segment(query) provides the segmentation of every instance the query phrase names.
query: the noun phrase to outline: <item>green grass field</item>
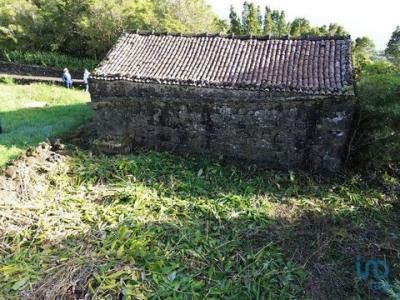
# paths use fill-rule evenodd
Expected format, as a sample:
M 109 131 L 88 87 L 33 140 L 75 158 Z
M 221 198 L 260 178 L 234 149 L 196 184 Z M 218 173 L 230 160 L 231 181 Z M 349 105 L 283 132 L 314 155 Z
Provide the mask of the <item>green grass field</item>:
M 91 115 L 90 109 L 86 104 L 89 100 L 89 95 L 77 90 L 67 90 L 61 87 L 51 86 L 42 84 L 24 85 L 5 84 L 0 83 L 0 119 L 4 132 L 0 136 L 0 166 L 5 164 L 9 160 L 15 158 L 21 154 L 27 147 L 35 145 L 49 137 L 57 136 L 74 129 L 89 119 Z M 42 108 L 28 108 L 32 102 L 46 102 L 49 106 Z
M 318 179 L 301 173 L 258 170 L 252 166 L 239 168 L 205 156 L 185 156 L 139 149 L 129 155 L 107 156 L 97 155 L 70 145 L 70 153 L 54 171 L 35 170 L 36 175 L 22 181 L 25 189 L 41 187 L 37 196 L 14 200 L 0 199 L 0 299 L 82 299 L 86 296 L 90 299 L 371 299 L 384 297 L 383 291 L 369 291 L 367 282 L 356 279 L 355 270 L 355 256 L 385 260 L 390 267 L 389 284 L 393 285 L 400 271 L 400 208 L 398 196 L 399 181 L 386 174 L 379 183 L 352 172 L 329 179 Z M 0 85 L 2 115 L 7 133 L 0 140 L 0 156 L 3 162 L 50 135 L 58 135 L 75 127 L 91 117 L 86 104 L 87 96 L 80 92 L 39 85 L 26 86 Z M 23 108 L 27 103 L 33 101 L 47 101 L 51 107 L 37 110 Z M 13 131 L 16 138 L 9 137 Z

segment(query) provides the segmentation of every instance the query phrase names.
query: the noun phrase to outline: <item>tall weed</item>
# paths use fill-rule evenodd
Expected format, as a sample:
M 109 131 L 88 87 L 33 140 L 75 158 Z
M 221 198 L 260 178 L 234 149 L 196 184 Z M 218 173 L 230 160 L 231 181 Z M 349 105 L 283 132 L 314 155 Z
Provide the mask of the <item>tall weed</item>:
M 384 65 L 380 65 L 375 67 L 372 66 L 363 73 L 358 84 L 359 116 L 357 116 L 357 125 L 354 140 L 352 146 L 352 163 L 358 167 L 369 169 L 391 169 L 399 172 L 400 152 L 400 72 L 391 68 L 384 72 Z

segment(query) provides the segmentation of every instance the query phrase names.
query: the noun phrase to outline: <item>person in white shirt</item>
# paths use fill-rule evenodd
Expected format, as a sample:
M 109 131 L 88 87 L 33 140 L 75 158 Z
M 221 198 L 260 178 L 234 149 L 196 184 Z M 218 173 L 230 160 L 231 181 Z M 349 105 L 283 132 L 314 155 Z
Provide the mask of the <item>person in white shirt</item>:
M 89 92 L 89 84 L 88 80 L 90 75 L 90 72 L 86 69 L 85 69 L 83 74 L 84 90 L 85 92 Z

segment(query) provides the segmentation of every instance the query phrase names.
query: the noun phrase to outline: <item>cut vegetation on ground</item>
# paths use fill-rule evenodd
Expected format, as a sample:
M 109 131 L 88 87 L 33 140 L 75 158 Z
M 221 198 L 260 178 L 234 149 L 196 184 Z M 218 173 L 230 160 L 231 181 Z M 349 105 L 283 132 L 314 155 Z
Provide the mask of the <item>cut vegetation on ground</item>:
M 299 299 L 307 296 L 319 299 L 372 296 L 365 282 L 357 282 L 354 273 L 354 260 L 357 255 L 383 259 L 391 265 L 390 282 L 399 274 L 399 208 L 396 191 L 390 190 L 385 192 L 369 187 L 358 177 L 343 177 L 330 182 L 319 182 L 296 173 L 262 172 L 250 168 L 242 170 L 225 166 L 220 162 L 198 157 L 181 157 L 165 153 L 138 151 L 131 155 L 110 157 L 94 156 L 89 151 L 73 150 L 61 158 L 47 153 L 48 146 L 44 145 L 37 151 L 31 151 L 17 170 L 21 184 L 14 189 L 22 189 L 12 199 L 2 198 L 0 202 L 1 211 L 0 268 L 3 276 L 0 280 L 0 289 L 6 298 L 21 297 L 27 299 L 83 298 L 87 294 L 93 299 L 161 299 L 172 298 L 189 299 L 220 298 L 237 299 Z
M 399 179 L 389 174 L 371 178 L 352 173 L 325 180 L 294 172 L 261 171 L 251 167 L 235 167 L 218 160 L 200 156 L 181 156 L 136 148 L 131 155 L 106 156 L 94 153 L 71 144 L 65 149 L 57 142 L 30 149 L 20 160 L 14 162 L 15 180 L 0 174 L 0 298 L 13 299 L 125 299 L 296 299 L 306 298 L 325 299 L 371 298 L 384 296 L 384 292 L 368 290 L 368 281 L 357 281 L 354 270 L 355 256 L 385 260 L 390 266 L 389 282 L 392 286 L 400 271 L 400 228 Z M 55 128 L 52 132 L 59 134 L 73 128 L 90 117 L 85 102 L 85 95 L 80 92 L 38 85 L 28 86 L 1 85 L 2 101 L 9 104 L 1 108 L 7 131 L 12 127 L 19 137 L 18 153 L 48 136 L 47 126 Z M 12 140 L 5 142 L 0 135 L 2 160 L 15 156 L 10 151 Z M 51 107 L 32 110 L 24 107 L 33 101 L 46 101 Z M 78 136 L 78 144 L 87 144 L 91 136 Z M 42 132 L 39 136 L 31 137 L 35 131 Z M 34 131 L 28 130 L 29 126 L 38 126 Z

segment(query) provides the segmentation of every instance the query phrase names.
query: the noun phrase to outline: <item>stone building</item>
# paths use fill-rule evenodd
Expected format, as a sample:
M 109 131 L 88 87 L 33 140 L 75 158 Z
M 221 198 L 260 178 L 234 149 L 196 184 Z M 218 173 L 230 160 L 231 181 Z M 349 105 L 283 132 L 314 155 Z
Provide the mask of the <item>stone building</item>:
M 340 167 L 350 132 L 355 101 L 354 93 L 350 38 L 329 37 L 301 38 L 238 37 L 230 36 L 139 33 L 125 32 L 93 73 L 91 80 L 91 93 L 96 125 L 100 137 L 130 137 L 136 144 L 179 152 L 206 153 L 225 157 L 232 160 L 253 162 L 264 167 L 289 169 L 297 168 L 315 171 L 325 170 L 334 171 Z

